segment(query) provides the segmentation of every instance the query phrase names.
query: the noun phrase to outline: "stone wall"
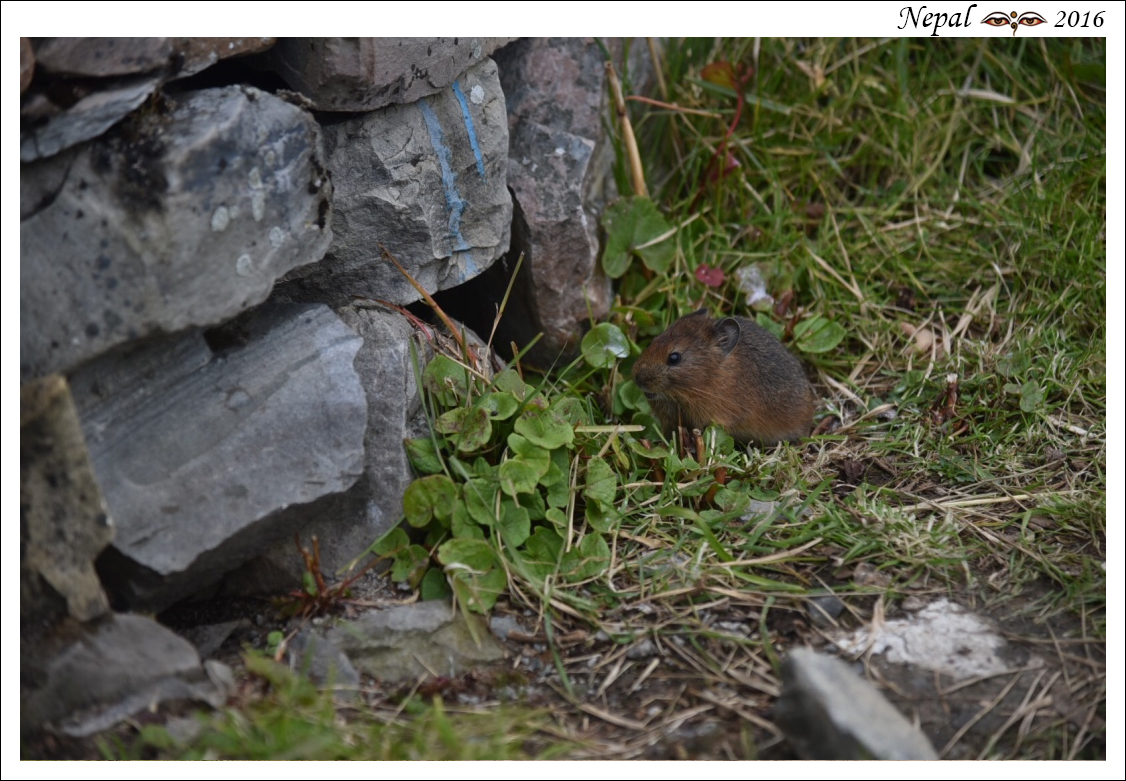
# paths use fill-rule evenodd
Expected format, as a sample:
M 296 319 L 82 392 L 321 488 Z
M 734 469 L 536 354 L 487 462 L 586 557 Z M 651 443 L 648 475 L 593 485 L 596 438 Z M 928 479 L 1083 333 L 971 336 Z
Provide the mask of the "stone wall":
M 401 441 L 423 429 L 411 355 L 427 356 L 425 341 L 391 305 L 409 305 L 421 296 L 382 255 L 385 247 L 429 293 L 439 293 L 471 324 L 488 329 L 519 253 L 527 259 L 502 337 L 523 344 L 543 331 L 536 355 L 547 363 L 576 346 L 590 315 L 605 316 L 611 289 L 598 270 L 597 220 L 609 180 L 601 48 L 591 39 L 469 39 L 78 38 L 21 40 L 21 543 L 21 648 L 29 718 L 42 721 L 66 715 L 41 696 L 56 687 L 74 649 L 48 640 L 59 621 L 100 622 L 102 638 L 164 637 L 140 617 L 105 628 L 114 610 L 158 612 L 223 580 L 227 589 L 260 590 L 281 587 L 301 574 L 292 533 L 319 533 L 326 572 L 352 559 L 399 520 L 402 493 L 411 477 Z M 183 651 L 200 699 L 214 696 L 191 653 Z

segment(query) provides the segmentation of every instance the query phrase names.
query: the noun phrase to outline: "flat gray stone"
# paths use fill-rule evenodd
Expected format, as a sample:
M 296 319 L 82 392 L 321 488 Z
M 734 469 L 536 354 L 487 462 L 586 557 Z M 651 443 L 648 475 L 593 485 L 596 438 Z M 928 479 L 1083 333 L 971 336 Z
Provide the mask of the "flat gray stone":
M 783 691 L 775 710 L 776 720 L 801 758 L 825 760 L 890 759 L 907 760 L 931 760 L 939 759 L 930 741 L 901 714 L 869 683 L 860 677 L 841 660 L 804 648 L 791 650 L 782 665 Z
M 277 278 L 294 267 L 320 259 L 330 240 L 331 186 L 323 168 L 318 126 L 306 112 L 249 86 L 186 93 L 169 102 L 167 112 L 139 112 L 118 128 L 77 150 L 56 190 L 22 184 L 41 175 L 58 181 L 58 167 L 49 160 L 21 167 L 21 192 L 40 193 L 33 207 L 21 204 L 20 263 L 21 306 L 20 315 L 21 377 L 27 379 L 54 371 L 67 371 L 120 343 L 154 333 L 218 323 L 265 299 Z
M 113 538 L 113 529 L 87 453 L 84 437 L 66 380 L 56 374 L 21 387 L 20 444 L 20 508 L 21 622 L 53 623 L 52 618 L 61 618 L 44 584 L 65 600 L 67 613 L 79 621 L 89 621 L 109 611 L 108 602 L 94 569 L 94 560 Z
M 87 95 L 65 110 L 54 113 L 42 123 L 34 123 L 28 132 L 21 129 L 20 156 L 21 163 L 27 163 L 51 156 L 80 143 L 97 137 L 119 122 L 140 105 L 157 89 L 162 80 L 158 75 L 119 81 L 110 87 Z
M 504 652 L 483 622 L 476 616 L 465 617 L 460 611 L 455 612 L 449 603 L 442 601 L 428 601 L 366 613 L 355 621 L 342 623 L 328 632 L 327 638 L 345 653 L 359 671 L 382 680 L 395 680 L 423 675 L 455 676 L 477 664 L 503 659 Z
M 235 630 L 250 625 L 249 619 L 240 619 L 212 624 L 205 624 L 176 630 L 178 634 L 193 644 L 202 659 L 207 659 L 215 653 Z
M 358 112 L 369 111 L 393 104 L 410 103 L 448 88 L 465 70 L 478 63 L 512 38 L 422 38 L 282 38 L 271 52 L 270 61 L 278 74 L 320 110 Z
M 323 636 L 311 630 L 302 630 L 289 643 L 287 656 L 290 669 L 303 675 L 322 688 L 330 686 L 338 692 L 339 699 L 350 700 L 355 698 L 360 684 L 360 676 L 347 656 Z
M 150 72 L 168 66 L 172 55 L 171 39 L 155 37 L 63 37 L 38 39 L 35 45 L 35 53 L 37 66 L 48 72 L 81 77 L 102 77 L 119 76 Z
M 508 249 L 513 207 L 506 183 L 508 136 L 504 99 L 494 62 L 485 59 L 441 92 L 408 105 L 396 105 L 326 126 L 325 139 L 334 190 L 334 239 L 322 263 L 292 272 L 279 292 L 295 300 L 322 301 L 339 308 L 359 296 L 403 305 L 420 299 L 420 294 L 380 252 L 384 244 L 411 275 L 430 293 L 460 284 L 480 274 Z
M 220 707 L 228 696 L 229 676 L 213 665 L 214 675 L 202 666 L 195 647 L 149 618 L 136 615 L 116 615 L 77 637 L 45 661 L 38 659 L 24 661 L 39 668 L 42 685 L 33 690 L 21 692 L 21 726 L 32 729 L 47 722 L 65 734 L 75 737 L 85 737 L 107 729 L 123 720 L 163 702 L 189 700 Z
M 367 397 L 351 363 L 362 341 L 324 305 L 277 305 L 264 308 L 211 336 L 214 353 L 198 332 L 154 342 L 95 361 L 73 376 L 74 393 L 98 477 L 117 528 L 112 557 L 102 566 L 104 582 L 135 609 L 159 610 L 217 580 L 308 520 L 301 505 L 350 487 L 363 471 Z

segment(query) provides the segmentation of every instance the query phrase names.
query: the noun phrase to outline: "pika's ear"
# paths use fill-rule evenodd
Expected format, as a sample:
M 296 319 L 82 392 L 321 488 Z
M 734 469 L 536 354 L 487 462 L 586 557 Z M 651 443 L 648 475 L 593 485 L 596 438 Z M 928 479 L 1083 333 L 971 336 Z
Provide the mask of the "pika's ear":
M 702 315 L 707 315 L 708 311 L 706 308 L 701 308 L 686 316 L 689 317 L 694 317 Z
M 734 318 L 728 317 L 717 323 L 715 327 L 715 331 L 716 343 L 722 350 L 725 356 L 731 352 L 739 341 L 741 330 L 738 321 Z

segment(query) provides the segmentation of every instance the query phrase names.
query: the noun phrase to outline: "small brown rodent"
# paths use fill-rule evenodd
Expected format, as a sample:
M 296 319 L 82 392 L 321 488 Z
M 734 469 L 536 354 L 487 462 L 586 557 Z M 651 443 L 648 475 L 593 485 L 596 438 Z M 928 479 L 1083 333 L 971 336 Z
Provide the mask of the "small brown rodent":
M 816 398 L 799 360 L 788 351 L 775 336 L 749 319 L 738 317 L 711 319 L 703 309 L 678 320 L 652 341 L 635 363 L 631 374 L 668 434 L 681 425 L 702 430 L 711 423 L 720 425 L 737 440 L 767 445 L 785 440 L 794 441 L 810 433 Z

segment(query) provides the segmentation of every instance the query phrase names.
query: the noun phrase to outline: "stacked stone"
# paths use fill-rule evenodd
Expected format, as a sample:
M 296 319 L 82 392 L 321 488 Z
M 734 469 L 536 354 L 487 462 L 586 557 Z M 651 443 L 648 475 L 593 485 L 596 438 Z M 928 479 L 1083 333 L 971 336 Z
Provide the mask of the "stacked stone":
M 292 534 L 318 532 L 326 572 L 348 562 L 397 522 L 411 473 L 401 442 L 423 430 L 411 352 L 412 329 L 401 315 L 372 301 L 409 305 L 420 295 L 382 255 L 385 247 L 425 289 L 485 305 L 460 307 L 489 325 L 513 263 L 524 252 L 525 270 L 503 336 L 521 343 L 544 331 L 538 354 L 547 362 L 576 346 L 588 315 L 607 313 L 609 284 L 597 271 L 597 217 L 608 162 L 601 139 L 604 98 L 601 49 L 592 41 L 461 39 L 82 38 L 21 40 L 21 419 L 22 653 L 28 690 L 25 726 L 62 719 L 84 704 L 56 698 L 64 674 L 111 661 L 75 663 L 75 650 L 47 630 L 65 620 L 103 623 L 87 654 L 137 642 L 183 643 L 146 619 L 112 617 L 111 609 L 157 612 L 226 578 L 250 590 L 275 589 L 301 572 Z M 220 675 L 202 676 L 198 656 L 177 645 L 177 663 L 133 676 L 131 686 L 215 699 Z M 116 702 L 74 728 L 76 734 L 111 721 L 135 691 L 90 700 Z M 137 672 L 135 653 L 117 660 Z

